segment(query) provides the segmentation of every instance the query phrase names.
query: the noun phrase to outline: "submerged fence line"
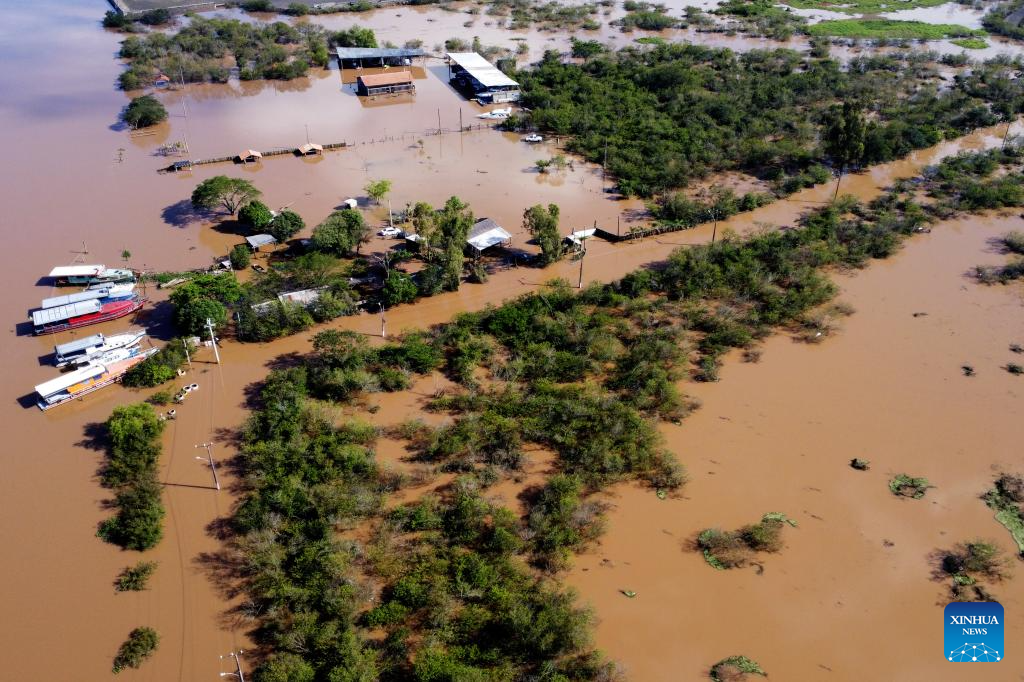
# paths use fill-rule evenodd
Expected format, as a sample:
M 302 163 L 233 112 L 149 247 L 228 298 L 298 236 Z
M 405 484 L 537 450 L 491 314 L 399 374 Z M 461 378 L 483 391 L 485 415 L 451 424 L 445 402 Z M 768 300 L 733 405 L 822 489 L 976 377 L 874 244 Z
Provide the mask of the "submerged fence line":
M 350 143 L 345 141 L 324 144 L 320 146 L 324 152 L 362 145 L 406 140 L 408 138 L 414 140 L 423 137 L 436 136 L 455 133 L 472 132 L 487 129 L 494 129 L 500 122 L 491 124 L 479 123 L 466 125 L 459 128 L 432 128 L 421 131 L 407 131 L 397 136 L 386 136 Z M 236 155 L 194 159 L 183 159 L 158 170 L 158 172 L 171 172 L 188 169 L 195 166 L 223 163 L 233 163 L 240 159 L 240 155 Z M 303 154 L 298 147 L 272 149 L 267 151 L 255 150 L 263 157 L 290 155 L 304 158 L 320 154 Z M 262 159 L 257 159 L 254 163 L 258 163 Z

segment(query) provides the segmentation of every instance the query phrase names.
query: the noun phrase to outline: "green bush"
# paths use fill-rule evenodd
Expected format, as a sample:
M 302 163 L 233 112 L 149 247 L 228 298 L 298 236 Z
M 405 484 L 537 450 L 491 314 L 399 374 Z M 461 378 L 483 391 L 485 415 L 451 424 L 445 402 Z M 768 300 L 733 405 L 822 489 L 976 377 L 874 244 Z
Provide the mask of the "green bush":
M 232 268 L 236 270 L 244 270 L 251 264 L 252 254 L 247 244 L 239 244 L 234 246 L 229 254 L 229 258 Z
M 296 213 L 287 209 L 280 212 L 269 224 L 269 233 L 273 235 L 278 242 L 283 243 L 305 228 L 305 224 L 302 218 Z
M 141 591 L 145 589 L 149 579 L 153 574 L 157 567 L 157 562 L 141 561 L 135 565 L 125 568 L 118 577 L 115 583 L 115 588 L 117 592 L 132 591 Z
M 251 230 L 255 232 L 261 231 L 271 225 L 274 217 L 269 208 L 263 203 L 257 200 L 254 200 L 244 205 L 239 211 L 238 216 L 239 222 Z
M 900 473 L 889 482 L 889 489 L 894 495 L 902 497 L 909 497 L 915 499 L 920 499 L 924 497 L 928 489 L 933 487 L 929 482 L 927 478 L 919 477 L 914 477 Z
M 121 646 L 113 661 L 112 671 L 115 675 L 128 668 L 138 669 L 144 661 L 150 657 L 157 648 L 159 643 L 159 635 L 154 629 L 147 627 L 140 627 L 135 629 L 130 633 L 128 638 Z

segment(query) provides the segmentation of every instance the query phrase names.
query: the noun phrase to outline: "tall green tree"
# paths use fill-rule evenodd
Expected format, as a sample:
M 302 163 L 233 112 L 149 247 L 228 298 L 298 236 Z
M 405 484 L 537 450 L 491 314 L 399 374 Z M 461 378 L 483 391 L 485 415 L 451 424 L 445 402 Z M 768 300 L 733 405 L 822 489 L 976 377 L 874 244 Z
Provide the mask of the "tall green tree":
M 370 229 L 366 224 L 361 213 L 354 210 L 347 209 L 334 212 L 315 228 L 311 240 L 312 246 L 315 250 L 341 257 L 351 254 L 362 242 L 368 236 Z
M 217 208 L 223 208 L 229 215 L 233 215 L 244 205 L 254 201 L 261 196 L 261 192 L 249 181 L 238 178 L 232 178 L 222 175 L 218 175 L 203 181 L 195 188 L 191 196 L 191 202 L 196 209 L 213 210 Z
M 264 229 L 274 220 L 274 216 L 268 207 L 262 202 L 257 200 L 253 200 L 241 207 L 238 213 L 238 218 L 241 223 L 253 231 L 259 231 Z
M 549 204 L 547 208 L 539 204 L 524 210 L 523 226 L 538 243 L 541 249 L 541 265 L 547 265 L 560 259 L 563 255 L 563 240 L 559 232 L 559 207 L 555 204 Z
M 368 195 L 374 202 L 379 204 L 391 190 L 392 186 L 392 181 L 385 179 L 370 181 L 364 188 Z
M 271 222 L 267 231 L 279 241 L 283 243 L 305 228 L 305 224 L 302 218 L 295 212 L 288 210 L 282 210 Z
M 449 198 L 445 205 L 436 215 L 436 240 L 442 252 L 442 271 L 441 284 L 443 289 L 453 291 L 459 289 L 464 265 L 464 251 L 468 234 L 475 221 L 474 216 L 468 205 L 455 196 Z
M 842 175 L 848 167 L 859 164 L 863 160 L 865 152 L 866 126 L 862 111 L 851 102 L 845 102 L 841 105 L 835 105 L 828 112 L 825 118 L 825 125 L 823 133 L 823 145 L 825 152 L 832 160 L 839 172 L 836 189 L 837 196 Z

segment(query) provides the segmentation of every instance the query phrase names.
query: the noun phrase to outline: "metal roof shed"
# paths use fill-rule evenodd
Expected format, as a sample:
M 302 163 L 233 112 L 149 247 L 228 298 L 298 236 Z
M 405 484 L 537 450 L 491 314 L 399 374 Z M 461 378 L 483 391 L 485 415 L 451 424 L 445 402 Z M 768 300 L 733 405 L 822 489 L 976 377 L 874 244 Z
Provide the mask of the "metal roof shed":
M 276 238 L 269 234 L 259 234 L 246 237 L 246 241 L 250 247 L 255 251 L 257 250 L 262 246 L 276 244 L 277 242 Z
M 447 53 L 448 59 L 467 73 L 485 88 L 498 88 L 509 87 L 518 88 L 519 84 L 474 51 L 465 53 Z
M 426 56 L 426 52 L 420 49 L 410 48 L 371 48 L 349 47 L 337 47 L 335 51 L 342 68 L 352 67 L 396 65 L 408 65 L 413 58 Z
M 477 253 L 481 253 L 485 250 L 494 246 L 510 242 L 512 238 L 510 234 L 490 218 L 486 218 L 479 221 L 473 225 L 469 232 L 467 240 L 467 244 L 474 249 Z
M 322 154 L 324 149 L 322 145 L 315 143 L 311 143 L 307 142 L 298 148 L 297 152 L 301 155 L 305 156 Z
M 247 149 L 237 155 L 237 157 L 241 163 L 256 162 L 262 160 L 263 154 L 259 151 L 251 149 Z

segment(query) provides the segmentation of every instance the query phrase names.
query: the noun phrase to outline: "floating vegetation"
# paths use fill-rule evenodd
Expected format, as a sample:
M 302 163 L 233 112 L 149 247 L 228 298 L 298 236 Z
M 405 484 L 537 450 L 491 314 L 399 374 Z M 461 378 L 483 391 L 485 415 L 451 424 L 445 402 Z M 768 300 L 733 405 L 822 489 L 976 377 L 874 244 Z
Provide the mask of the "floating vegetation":
M 767 673 L 761 668 L 759 664 L 746 656 L 739 655 L 726 658 L 713 665 L 709 672 L 710 679 L 716 682 L 739 682 L 749 675 L 755 675 L 766 677 Z
M 918 477 L 914 477 L 901 473 L 892 479 L 889 483 L 889 489 L 896 496 L 916 499 L 920 499 L 924 497 L 928 489 L 935 487 L 929 484 L 928 478 Z
M 719 529 L 706 529 L 700 533 L 697 539 L 697 546 L 702 552 L 707 563 L 717 570 L 741 567 L 747 564 L 757 552 L 777 552 L 782 548 L 781 531 L 784 524 L 796 527 L 796 522 L 777 512 L 771 512 L 764 515 L 760 522 L 732 531 L 723 531 Z

